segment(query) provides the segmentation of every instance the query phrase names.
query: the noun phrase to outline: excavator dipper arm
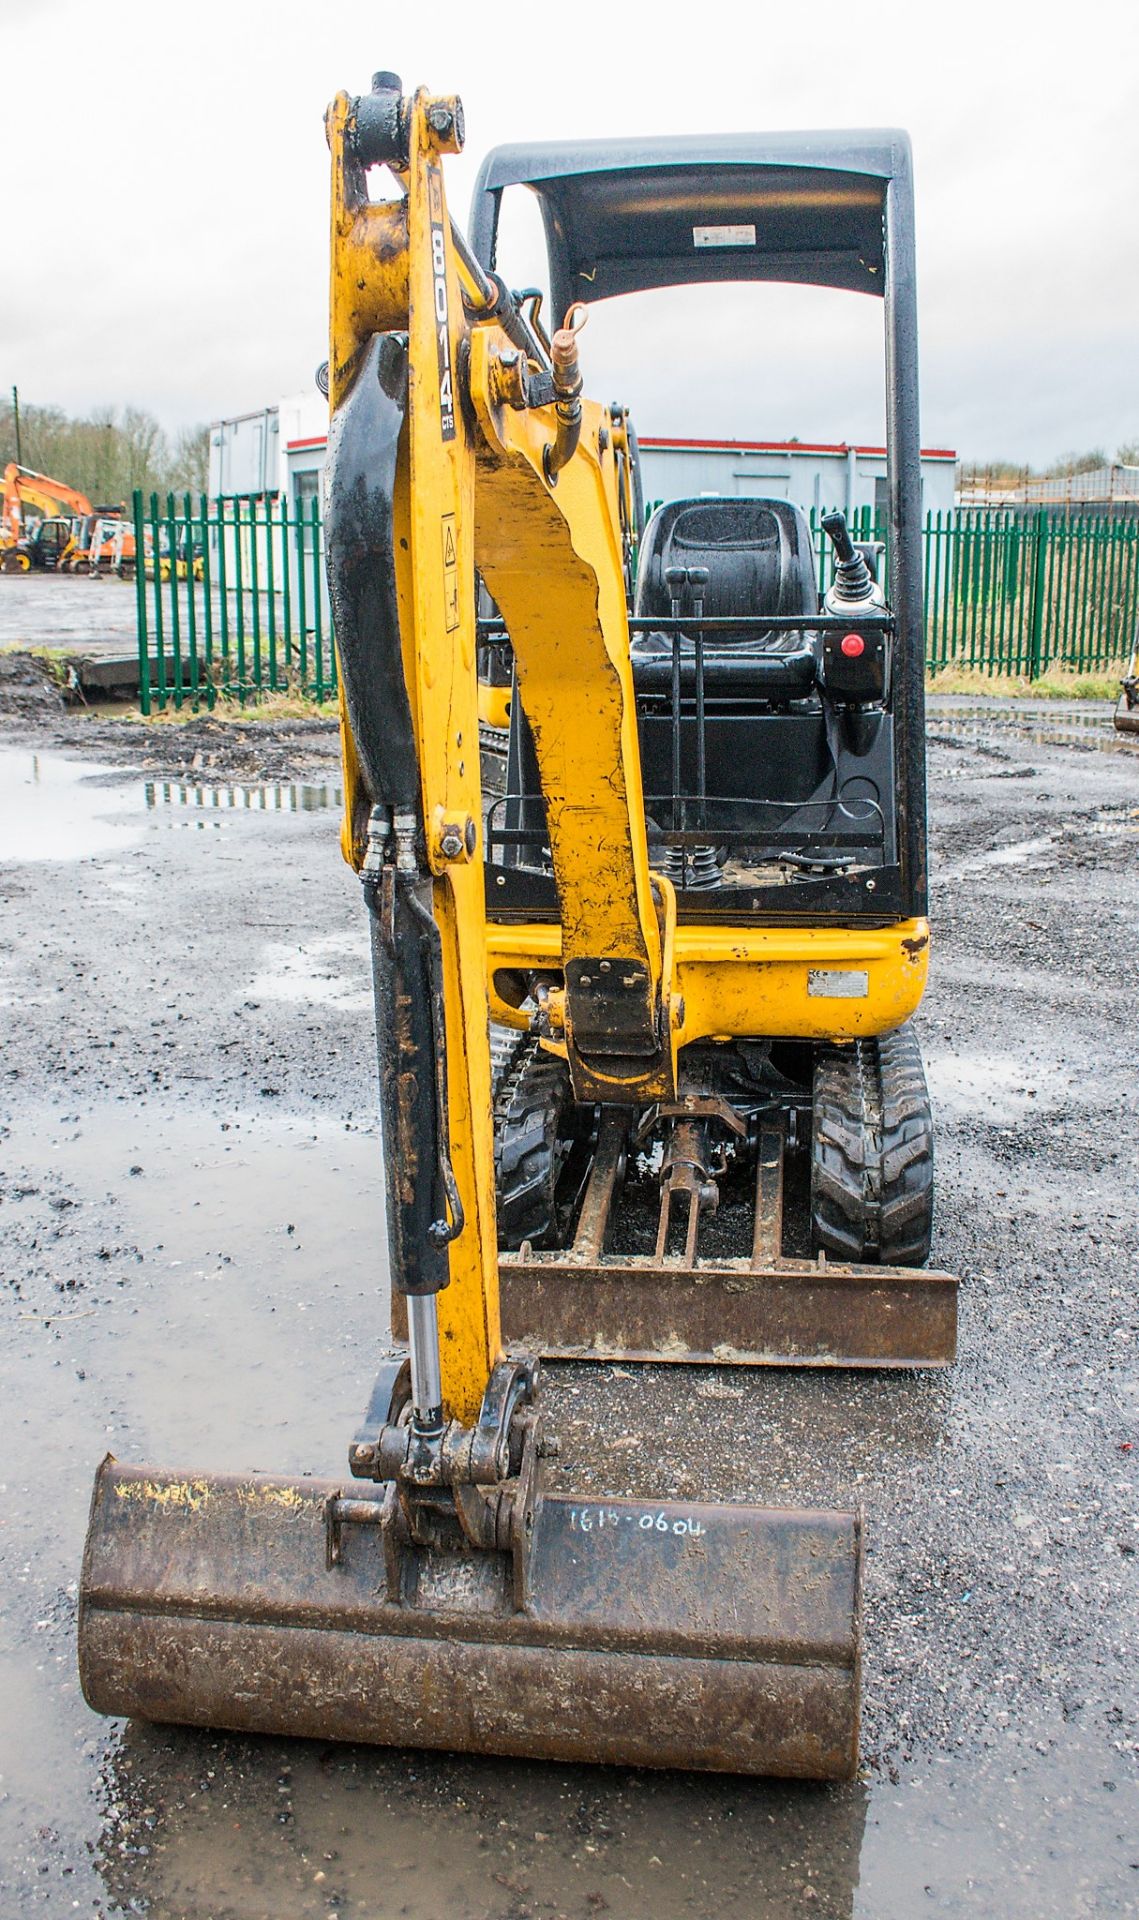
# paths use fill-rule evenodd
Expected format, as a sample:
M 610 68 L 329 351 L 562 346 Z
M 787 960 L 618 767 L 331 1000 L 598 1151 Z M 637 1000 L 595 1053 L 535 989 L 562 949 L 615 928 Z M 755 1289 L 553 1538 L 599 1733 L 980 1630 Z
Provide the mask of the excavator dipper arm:
M 418 96 L 405 110 L 374 94 L 361 104 L 341 95 L 330 110 L 333 246 L 327 530 L 330 584 L 342 671 L 347 851 L 364 876 L 376 944 L 377 1011 L 394 1280 L 409 1299 L 414 1373 L 418 1326 L 439 1316 L 443 1407 L 456 1418 L 473 1419 L 499 1348 L 475 636 L 475 567 L 507 617 L 542 779 L 561 908 L 564 990 L 551 995 L 546 1039 L 568 1057 L 578 1097 L 636 1102 L 673 1093 L 676 1048 L 666 972 L 676 914 L 671 885 L 649 873 L 628 638 L 616 458 L 608 443 L 609 411 L 582 400 L 572 330 L 555 334 L 553 364 L 526 360 L 497 290 L 456 240 L 446 207 L 440 155 L 455 146 L 459 104 Z M 383 161 L 405 189 L 398 199 L 367 199 L 366 165 Z

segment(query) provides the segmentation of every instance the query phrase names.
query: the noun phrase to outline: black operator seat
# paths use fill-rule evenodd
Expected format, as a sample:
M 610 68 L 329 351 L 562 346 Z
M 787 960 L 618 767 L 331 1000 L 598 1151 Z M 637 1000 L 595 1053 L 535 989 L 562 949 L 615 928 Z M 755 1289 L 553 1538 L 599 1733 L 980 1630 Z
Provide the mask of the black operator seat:
M 641 541 L 634 606 L 634 616 L 651 621 L 671 615 L 671 594 L 665 573 L 672 568 L 706 567 L 709 576 L 702 603 L 706 618 L 735 617 L 747 622 L 732 632 L 709 632 L 704 645 L 704 681 L 709 698 L 738 697 L 778 701 L 809 696 L 817 682 L 818 635 L 805 630 L 774 630 L 764 625 L 764 616 L 819 616 L 819 601 L 811 536 L 803 510 L 786 500 L 770 498 L 700 497 L 668 502 L 653 514 Z M 667 695 L 671 690 L 672 648 L 668 634 L 650 631 L 634 634 L 630 647 L 637 693 Z M 681 688 L 688 694 L 694 685 L 694 646 L 686 636 L 681 645 Z M 683 615 L 692 612 L 691 590 L 681 589 Z

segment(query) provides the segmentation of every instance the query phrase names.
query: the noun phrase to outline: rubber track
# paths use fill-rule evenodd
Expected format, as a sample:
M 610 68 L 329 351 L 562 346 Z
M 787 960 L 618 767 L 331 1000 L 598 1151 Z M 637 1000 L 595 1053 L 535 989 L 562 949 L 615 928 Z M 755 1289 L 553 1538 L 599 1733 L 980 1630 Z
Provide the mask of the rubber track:
M 495 1093 L 494 1141 L 498 1242 L 501 1249 L 517 1250 L 525 1240 L 542 1247 L 556 1228 L 555 1194 L 562 1161 L 557 1152 L 559 1124 L 570 1098 L 569 1072 L 564 1062 L 548 1053 L 527 1037 L 523 1040 L 503 1072 Z
M 812 1230 L 816 1248 L 848 1261 L 921 1266 L 929 1256 L 933 1211 L 933 1146 L 931 1113 L 918 1042 L 909 1023 L 891 1033 L 818 1058 L 814 1074 L 811 1198 Z

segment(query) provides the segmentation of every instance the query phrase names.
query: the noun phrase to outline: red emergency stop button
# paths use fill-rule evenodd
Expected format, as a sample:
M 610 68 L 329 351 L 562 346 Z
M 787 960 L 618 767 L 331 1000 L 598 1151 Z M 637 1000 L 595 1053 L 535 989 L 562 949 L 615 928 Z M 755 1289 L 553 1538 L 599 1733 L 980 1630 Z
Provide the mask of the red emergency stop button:
M 845 657 L 853 659 L 859 658 L 865 652 L 865 642 L 863 637 L 856 633 L 848 633 L 841 638 L 840 651 Z

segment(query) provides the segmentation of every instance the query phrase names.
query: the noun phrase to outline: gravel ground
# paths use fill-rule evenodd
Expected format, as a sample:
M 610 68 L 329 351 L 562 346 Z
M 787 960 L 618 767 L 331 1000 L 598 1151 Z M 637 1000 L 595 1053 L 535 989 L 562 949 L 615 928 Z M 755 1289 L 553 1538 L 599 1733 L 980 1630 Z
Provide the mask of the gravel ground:
M 319 778 L 322 782 L 339 775 L 336 721 L 318 717 L 264 723 L 250 719 L 198 715 L 174 716 L 144 724 L 133 705 L 82 705 L 66 698 L 39 660 L 21 649 L 0 650 L 0 740 L 25 736 L 42 749 L 94 759 L 121 768 L 213 785 L 233 779 L 244 783 Z
M 137 600 L 135 584 L 109 574 L 82 576 L 34 573 L 0 575 L 0 629 L 5 644 L 57 648 L 88 655 L 131 654 L 137 647 Z
M 864 1505 L 868 1534 L 863 1776 L 854 1788 L 826 1789 L 393 1754 L 102 1723 L 83 1706 L 74 1673 L 74 1594 L 91 1472 L 102 1451 L 174 1464 L 335 1471 L 362 1404 L 385 1315 L 365 930 L 356 885 L 336 856 L 336 741 L 326 724 L 141 726 L 65 709 L 14 656 L 0 656 L 0 996 L 8 1010 L 0 1195 L 4 1287 L 0 1374 L 8 1415 L 0 1562 L 8 1600 L 0 1630 L 0 1910 L 6 1915 L 136 1912 L 210 1920 L 333 1915 L 660 1915 L 1092 1915 L 1139 1912 L 1135 1665 L 1136 1181 L 1133 990 L 1139 879 L 1139 743 L 1117 741 L 1106 708 L 1028 710 L 998 703 L 933 702 L 930 723 L 935 945 L 931 987 L 918 1018 L 940 1125 L 936 1262 L 963 1277 L 958 1366 L 937 1376 L 729 1377 L 696 1370 L 565 1369 L 553 1387 L 562 1480 L 585 1489 Z

